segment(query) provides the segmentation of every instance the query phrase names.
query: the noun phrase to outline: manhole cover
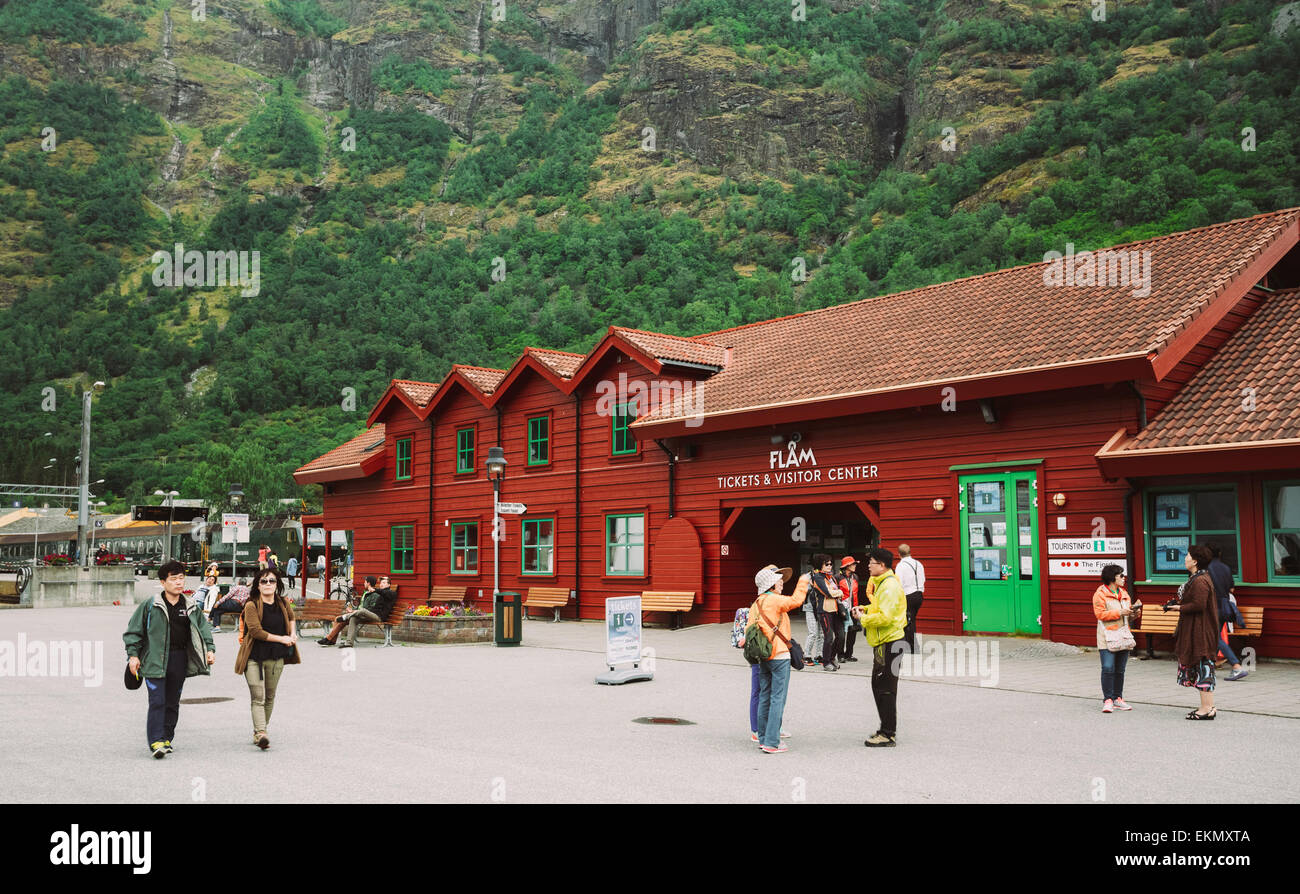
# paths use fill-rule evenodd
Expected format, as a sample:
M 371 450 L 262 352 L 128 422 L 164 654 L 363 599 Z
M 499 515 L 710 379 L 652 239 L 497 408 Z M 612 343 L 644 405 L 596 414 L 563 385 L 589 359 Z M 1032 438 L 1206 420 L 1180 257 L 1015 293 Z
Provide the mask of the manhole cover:
M 182 698 L 179 704 L 209 704 L 222 702 L 233 701 L 233 697 L 202 697 L 200 698 Z
M 633 722 L 644 724 L 665 725 L 694 725 L 694 722 L 680 718 L 668 717 L 636 717 Z

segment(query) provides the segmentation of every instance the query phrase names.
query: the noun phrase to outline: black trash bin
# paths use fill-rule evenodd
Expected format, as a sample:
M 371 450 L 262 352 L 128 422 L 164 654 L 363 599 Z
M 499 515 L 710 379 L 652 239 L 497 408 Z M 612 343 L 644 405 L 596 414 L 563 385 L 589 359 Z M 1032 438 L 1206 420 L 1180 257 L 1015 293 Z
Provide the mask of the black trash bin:
M 521 644 L 523 612 L 521 593 L 516 592 L 502 591 L 496 594 L 494 601 L 494 641 L 497 646 L 511 646 Z

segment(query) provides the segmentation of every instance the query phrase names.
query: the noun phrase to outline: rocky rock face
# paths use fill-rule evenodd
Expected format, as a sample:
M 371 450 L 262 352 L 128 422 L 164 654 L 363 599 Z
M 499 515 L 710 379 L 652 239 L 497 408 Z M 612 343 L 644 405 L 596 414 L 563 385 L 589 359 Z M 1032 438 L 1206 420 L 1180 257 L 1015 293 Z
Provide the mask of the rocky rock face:
M 630 81 L 647 89 L 626 92 L 620 118 L 633 122 L 639 117 L 656 130 L 656 150 L 680 152 L 705 165 L 713 165 L 736 177 L 757 171 L 784 179 L 794 169 L 808 174 L 819 170 L 831 159 L 850 159 L 871 167 L 883 167 L 891 157 L 891 135 L 897 128 L 898 109 L 894 103 L 876 107 L 815 88 L 769 89 L 758 84 L 765 67 L 739 58 L 726 49 L 706 45 L 694 55 L 651 44 L 631 66 Z
M 631 45 L 643 28 L 659 21 L 662 13 L 683 0 L 571 0 L 537 8 L 536 18 L 554 45 L 582 53 L 588 61 L 582 76 L 588 85 L 598 80 L 617 54 Z

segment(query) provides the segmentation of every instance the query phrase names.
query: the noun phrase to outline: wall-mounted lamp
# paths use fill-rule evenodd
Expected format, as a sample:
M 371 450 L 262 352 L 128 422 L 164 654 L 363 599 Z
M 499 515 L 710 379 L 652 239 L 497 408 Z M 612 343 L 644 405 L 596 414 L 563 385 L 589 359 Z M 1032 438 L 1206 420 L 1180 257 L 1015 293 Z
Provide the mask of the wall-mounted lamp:
M 933 509 L 937 512 L 943 511 L 945 507 L 945 501 L 941 498 L 936 498 L 932 504 Z
M 1052 502 L 1059 508 L 1064 506 L 1067 502 L 1067 498 L 1065 494 L 1061 492 L 1057 492 L 1052 498 Z

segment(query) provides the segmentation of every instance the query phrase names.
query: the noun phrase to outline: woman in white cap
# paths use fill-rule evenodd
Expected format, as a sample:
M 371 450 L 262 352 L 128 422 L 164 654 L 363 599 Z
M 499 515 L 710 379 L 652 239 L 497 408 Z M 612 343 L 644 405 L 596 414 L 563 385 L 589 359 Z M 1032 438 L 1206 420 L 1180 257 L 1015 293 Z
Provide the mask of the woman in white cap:
M 756 723 L 760 749 L 766 753 L 781 753 L 789 750 L 781 740 L 781 727 L 790 676 L 790 625 L 788 613 L 802 606 L 804 599 L 802 595 L 783 596 L 781 590 L 792 574 L 792 569 L 768 565 L 756 573 L 755 580 L 758 597 L 750 608 L 750 623 L 757 623 L 762 632 L 771 642 L 771 657 L 759 662 L 759 696 Z

